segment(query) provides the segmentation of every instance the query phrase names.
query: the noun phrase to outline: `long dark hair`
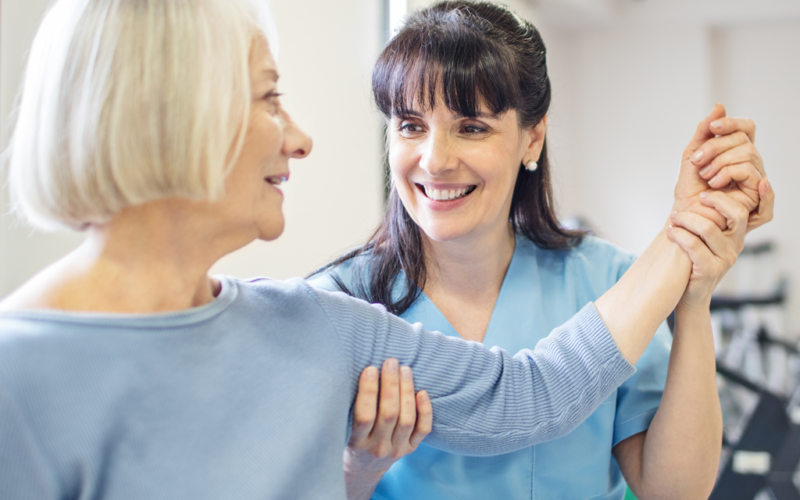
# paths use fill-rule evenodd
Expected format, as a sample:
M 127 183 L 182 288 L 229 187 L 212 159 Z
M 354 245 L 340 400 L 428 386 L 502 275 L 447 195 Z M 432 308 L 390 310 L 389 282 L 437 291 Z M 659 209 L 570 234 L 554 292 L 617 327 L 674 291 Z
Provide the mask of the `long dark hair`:
M 416 103 L 433 110 L 438 95 L 450 110 L 462 116 L 475 117 L 482 102 L 495 114 L 516 109 L 520 128 L 529 128 L 538 124 L 545 116 L 550 104 L 551 88 L 546 66 L 546 51 L 538 30 L 530 23 L 521 19 L 506 7 L 486 2 L 444 1 L 411 15 L 397 35 L 389 42 L 376 63 L 372 77 L 373 94 L 378 107 L 387 119 L 394 115 L 402 116 Z M 384 219 L 368 243 L 344 255 L 314 273 L 320 273 L 363 254 L 368 258 L 354 260 L 352 286 L 347 286 L 334 272 L 332 277 L 340 289 L 352 295 L 383 305 L 396 315 L 405 312 L 419 296 L 428 278 L 421 231 L 405 209 L 393 186 L 388 197 Z M 515 231 L 530 239 L 536 245 L 544 249 L 566 250 L 580 243 L 584 233 L 562 229 L 555 214 L 550 171 L 545 140 L 536 171 L 531 172 L 520 166 L 513 194 L 509 219 Z M 401 270 L 406 276 L 398 298 L 393 292 Z

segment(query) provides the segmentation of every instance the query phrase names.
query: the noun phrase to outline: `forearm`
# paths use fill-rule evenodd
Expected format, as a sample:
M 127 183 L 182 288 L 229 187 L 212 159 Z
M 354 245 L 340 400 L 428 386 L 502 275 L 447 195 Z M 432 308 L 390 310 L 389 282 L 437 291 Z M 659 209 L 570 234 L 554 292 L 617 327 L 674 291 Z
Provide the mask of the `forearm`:
M 661 322 L 674 310 L 685 290 L 691 273 L 692 262 L 681 248 L 667 238 L 665 229 L 662 229 L 645 251 L 615 285 L 595 301 L 595 306 L 612 337 L 623 355 L 630 363 L 635 364 L 649 343 Z
M 688 310 L 680 306 L 676 311 L 675 330 L 665 389 L 659 409 L 646 435 L 642 460 L 640 491 L 635 493 L 642 499 L 661 498 L 707 498 L 714 485 L 721 451 L 722 421 L 720 405 L 717 391 L 714 348 L 708 309 Z

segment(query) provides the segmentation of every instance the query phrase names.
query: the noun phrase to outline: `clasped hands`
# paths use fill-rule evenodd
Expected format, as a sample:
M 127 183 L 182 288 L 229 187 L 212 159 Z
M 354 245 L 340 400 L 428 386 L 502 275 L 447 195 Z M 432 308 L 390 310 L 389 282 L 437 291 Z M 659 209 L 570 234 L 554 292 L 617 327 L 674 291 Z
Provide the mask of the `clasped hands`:
M 749 119 L 726 117 L 725 107 L 718 103 L 711 113 L 700 122 L 693 137 L 683 153 L 679 176 L 674 192 L 675 200 L 667 229 L 667 236 L 685 251 L 692 263 L 692 271 L 689 283 L 678 307 L 694 307 L 707 308 L 716 285 L 735 262 L 743 247 L 746 233 L 770 221 L 773 215 L 774 193 L 766 176 L 761 156 L 755 147 L 755 124 Z M 395 461 L 416 449 L 432 428 L 432 409 L 429 397 L 424 390 L 415 394 L 410 367 L 398 367 L 397 360 L 386 360 L 380 373 L 376 367 L 368 367 L 362 373 L 354 409 L 353 429 L 344 457 L 345 474 L 374 484 Z
M 683 153 L 679 177 L 675 189 L 675 201 L 667 230 L 668 237 L 682 248 L 692 261 L 692 272 L 689 283 L 679 306 L 708 307 L 713 292 L 720 280 L 735 262 L 743 247 L 746 233 L 770 221 L 773 215 L 774 193 L 766 176 L 761 156 L 755 147 L 755 124 L 749 119 L 726 117 L 725 107 L 718 103 L 712 112 L 698 126 L 695 134 Z

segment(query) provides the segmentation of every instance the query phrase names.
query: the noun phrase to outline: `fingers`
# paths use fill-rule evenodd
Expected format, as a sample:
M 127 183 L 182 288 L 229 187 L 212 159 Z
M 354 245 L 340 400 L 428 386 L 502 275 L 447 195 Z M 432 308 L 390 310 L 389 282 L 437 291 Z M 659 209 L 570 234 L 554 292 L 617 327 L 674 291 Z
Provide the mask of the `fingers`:
M 687 208 L 689 210 L 713 222 L 723 231 L 727 229 L 727 219 L 713 208 L 700 203 L 694 203 Z M 750 199 L 742 195 L 745 201 Z
M 711 138 L 706 141 L 699 147 L 696 150 L 691 157 L 692 162 L 699 167 L 703 167 L 708 164 L 719 155 L 724 152 L 735 147 L 750 143 L 746 135 L 742 132 L 735 132 L 728 135 Z
M 758 186 L 760 200 L 757 212 L 750 214 L 747 226 L 747 232 L 748 232 L 772 220 L 775 196 L 775 194 L 768 179 L 762 179 Z
M 667 227 L 667 234 L 669 238 L 680 246 L 688 255 L 693 264 L 693 273 L 697 272 L 699 268 L 703 268 L 708 267 L 708 263 L 712 263 L 715 260 L 710 250 L 700 238 L 691 232 L 676 225 Z
M 348 447 L 360 454 L 361 467 L 374 468 L 387 468 L 391 463 L 414 450 L 432 430 L 432 406 L 427 391 L 421 391 L 415 395 L 412 369 L 407 366 L 399 367 L 397 359 L 389 359 L 384 362 L 379 377 L 377 367 L 368 367 L 363 371 L 359 380 L 359 390 L 355 401 L 353 429 Z
M 416 406 L 416 401 L 414 389 L 413 376 L 411 368 L 407 366 L 403 366 L 400 370 L 400 412 L 393 432 L 392 441 L 393 449 L 396 450 L 407 445 L 415 425 L 417 417 Z
M 710 187 L 717 189 L 724 187 L 732 181 L 736 181 L 741 188 L 751 190 L 754 197 L 757 193 L 757 186 L 759 181 L 766 176 L 762 159 L 758 151 L 752 143 L 746 142 L 720 153 L 699 170 L 700 177 L 707 181 Z
M 692 233 L 700 239 L 711 253 L 719 257 L 729 258 L 731 253 L 734 260 L 736 254 L 723 232 L 712 222 L 692 212 L 674 212 L 671 216 L 671 221 L 674 227 L 679 227 Z M 694 248 L 694 242 L 688 249 L 684 249 L 688 253 L 690 249 L 694 253 L 694 257 L 690 256 L 696 265 L 698 261 L 695 259 L 709 259 L 711 256 L 698 247 Z M 690 243 L 688 239 L 683 239 L 683 243 L 687 245 Z M 676 241 L 682 246 L 680 241 Z M 708 260 L 709 263 L 713 262 Z
M 712 207 L 727 219 L 727 229 L 726 233 L 732 237 L 738 242 L 739 246 L 736 252 L 737 256 L 743 246 L 749 215 L 749 211 L 740 203 L 736 201 L 724 192 L 716 191 L 708 191 L 700 194 L 701 201 L 704 205 Z
M 379 403 L 377 415 L 370 437 L 374 442 L 376 456 L 385 456 L 390 453 L 392 445 L 391 439 L 400 413 L 400 388 L 399 365 L 397 359 L 390 358 L 383 363 L 381 373 Z
M 378 371 L 376 367 L 371 366 L 364 369 L 359 379 L 358 393 L 356 397 L 354 409 L 353 429 L 351 434 L 350 441 L 350 446 L 357 446 L 367 439 L 373 427 L 377 413 L 378 383 Z
M 714 120 L 710 124 L 710 130 L 717 135 L 727 135 L 739 131 L 744 132 L 751 143 L 755 143 L 755 136 L 756 128 L 755 124 L 752 120 L 745 118 L 724 117 Z
M 416 396 L 416 402 L 417 420 L 415 428 L 410 440 L 411 447 L 415 449 L 432 430 L 432 414 L 433 414 L 431 402 L 427 392 L 421 389 Z
M 719 119 L 725 118 L 726 112 L 724 106 L 718 103 L 709 115 L 699 123 L 694 135 L 693 136 L 684 152 L 684 157 L 690 157 L 708 140 L 714 137 L 717 134 L 710 129 L 710 123 Z

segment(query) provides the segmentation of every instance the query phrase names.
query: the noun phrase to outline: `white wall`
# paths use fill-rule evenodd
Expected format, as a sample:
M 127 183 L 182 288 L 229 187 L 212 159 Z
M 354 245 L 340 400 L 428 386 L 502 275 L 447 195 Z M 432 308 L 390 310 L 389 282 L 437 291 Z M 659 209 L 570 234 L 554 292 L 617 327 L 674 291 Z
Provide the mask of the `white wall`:
M 81 235 L 66 233 L 51 235 L 36 234 L 29 228 L 21 224 L 14 216 L 8 215 L 7 192 L 3 188 L 0 192 L 0 298 L 47 263 L 71 249 L 82 240 Z M 42 13 L 50 0 L 1 0 L 0 7 L 0 108 L 2 114 L 2 147 L 5 148 L 8 131 L 8 117 L 16 95 L 23 70 L 25 56 Z
M 563 215 L 582 215 L 590 221 L 602 237 L 640 253 L 665 220 L 671 205 L 672 190 L 681 154 L 696 125 L 718 101 L 726 104 L 729 115 L 750 117 L 758 124 L 757 143 L 777 196 L 774 221 L 748 235 L 748 243 L 771 240 L 778 244 L 780 269 L 789 279 L 788 335 L 800 333 L 800 262 L 794 257 L 800 254 L 800 239 L 794 221 L 800 214 L 800 198 L 792 192 L 800 185 L 796 147 L 800 133 L 800 3 L 777 0 L 767 1 L 754 10 L 756 3 L 727 1 L 723 7 L 717 0 L 665 2 L 622 2 L 614 17 L 601 16 L 570 25 L 560 16 L 538 11 L 538 21 L 548 48 L 548 62 L 554 89 L 553 107 L 549 117 L 549 131 L 561 209 Z
M 279 67 L 282 75 L 280 88 L 285 94 L 284 103 L 295 119 L 314 138 L 314 150 L 308 159 L 291 163 L 291 181 L 284 187 L 287 230 L 278 241 L 270 243 L 257 242 L 223 259 L 212 270 L 242 276 L 265 275 L 280 278 L 303 275 L 367 237 L 380 220 L 382 200 L 381 146 L 379 120 L 369 100 L 369 82 L 371 67 L 381 47 L 380 3 L 373 0 L 351 0 L 347 2 L 271 0 L 272 9 L 277 22 L 280 39 Z M 78 233 L 44 234 L 32 231 L 7 214 L 7 195 L 3 190 L 0 223 L 0 298 L 39 269 L 76 246 L 83 239 Z M 48 0 L 2 0 L 0 83 L 5 147 L 8 118 L 19 83 L 28 46 Z

